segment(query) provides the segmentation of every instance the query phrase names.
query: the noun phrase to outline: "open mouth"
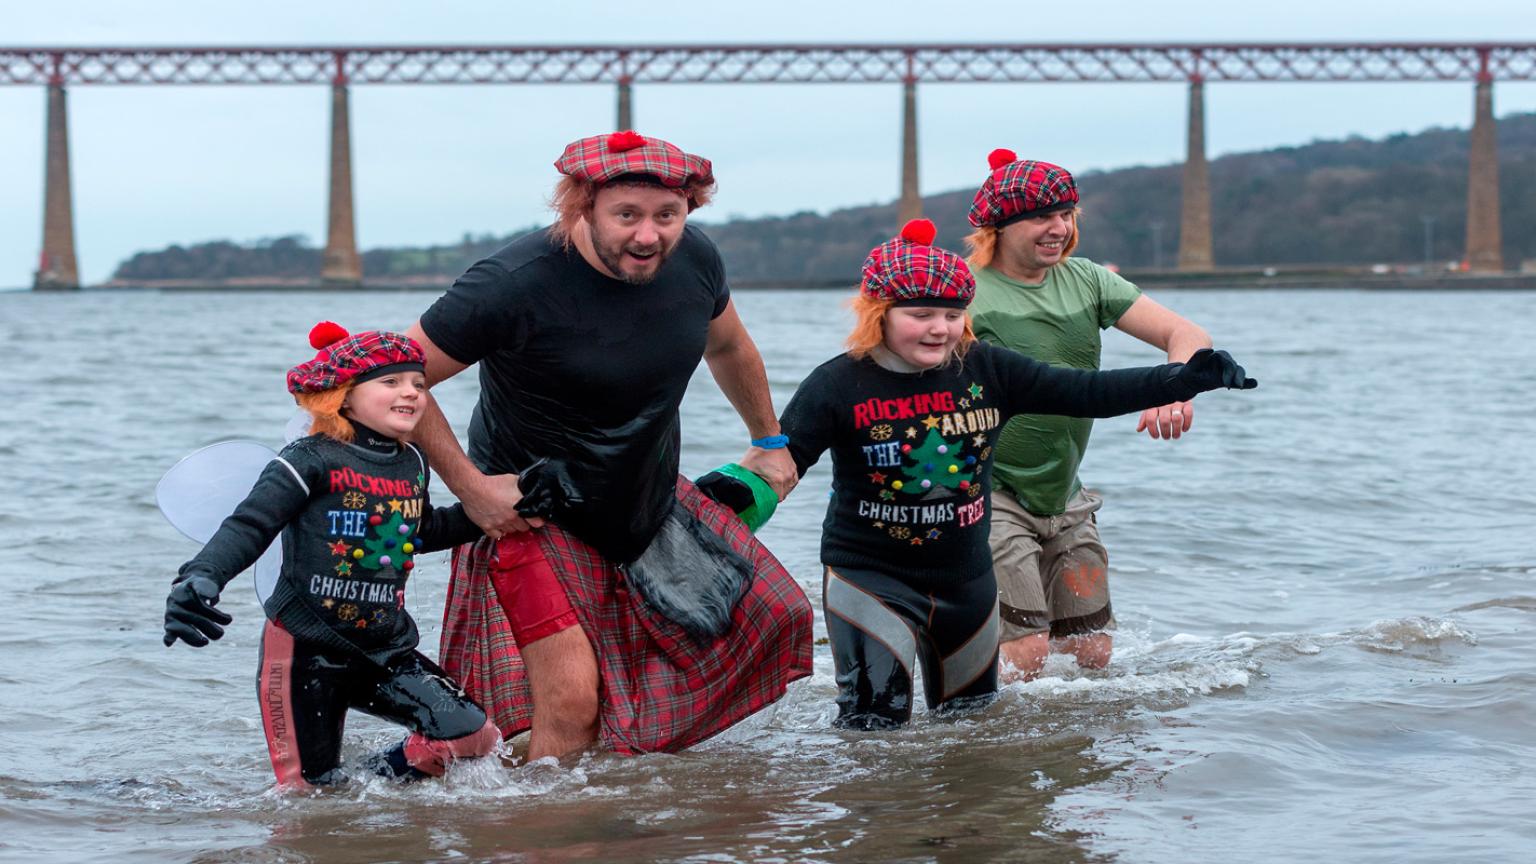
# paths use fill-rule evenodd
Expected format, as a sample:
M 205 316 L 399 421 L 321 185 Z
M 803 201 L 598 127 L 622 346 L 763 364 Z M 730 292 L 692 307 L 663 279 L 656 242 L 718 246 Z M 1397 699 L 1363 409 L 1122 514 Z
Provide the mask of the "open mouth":
M 417 410 L 411 406 L 397 406 L 391 409 L 391 412 L 413 417 Z
M 648 261 L 653 259 L 659 254 L 660 250 L 658 249 L 641 252 L 627 249 L 626 254 L 640 261 Z

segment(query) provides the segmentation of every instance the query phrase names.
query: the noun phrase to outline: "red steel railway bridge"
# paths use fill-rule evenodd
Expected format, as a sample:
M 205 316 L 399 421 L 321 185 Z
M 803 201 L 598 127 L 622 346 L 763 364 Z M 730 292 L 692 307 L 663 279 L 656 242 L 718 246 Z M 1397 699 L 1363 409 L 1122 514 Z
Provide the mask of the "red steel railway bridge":
M 611 84 L 616 88 L 616 129 L 632 128 L 633 87 L 654 84 L 890 83 L 901 86 L 903 115 L 899 205 L 901 220 L 919 215 L 917 89 L 919 84 L 1072 82 L 1181 83 L 1188 87 L 1187 155 L 1183 173 L 1179 269 L 1195 271 L 1213 268 L 1209 183 L 1205 147 L 1204 86 L 1209 82 L 1466 82 L 1473 85 L 1473 118 L 1467 188 L 1466 259 L 1473 272 L 1501 272 L 1498 173 L 1492 94 L 1494 80 L 1536 81 L 1536 43 L 1179 44 L 970 44 L 506 45 L 283 47 L 0 47 L 0 85 L 42 85 L 47 91 L 43 243 L 34 288 L 78 288 L 65 97 L 70 86 L 329 85 L 332 109 L 327 240 L 320 277 L 329 284 L 359 283 L 363 275 L 355 237 L 350 150 L 349 87 L 366 85 Z

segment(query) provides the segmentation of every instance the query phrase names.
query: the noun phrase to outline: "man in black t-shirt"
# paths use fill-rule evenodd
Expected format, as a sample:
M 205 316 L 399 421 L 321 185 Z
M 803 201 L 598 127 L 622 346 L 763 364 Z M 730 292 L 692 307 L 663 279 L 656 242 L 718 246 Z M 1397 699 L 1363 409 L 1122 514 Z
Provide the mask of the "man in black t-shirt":
M 778 697 L 788 681 L 809 673 L 810 608 L 792 579 L 766 554 L 743 605 L 768 604 L 770 625 L 742 621 L 714 645 L 670 645 L 675 657 L 650 656 L 664 637 L 640 638 L 666 625 L 630 597 L 618 568 L 640 557 L 675 504 L 702 508 L 691 485 L 679 485 L 679 404 L 701 358 L 746 424 L 753 444 L 741 462 L 786 495 L 798 476 L 780 435 L 761 358 L 734 309 L 718 252 L 702 231 L 686 225 L 687 214 L 708 201 L 714 186 L 710 163 L 660 140 L 625 132 L 573 142 L 555 165 L 564 176 L 555 192 L 556 225 L 522 237 L 472 267 L 407 331 L 425 350 L 429 385 L 479 362 L 481 393 L 470 426 L 468 455 L 461 449 L 439 410 L 431 408 L 415 437 L 488 540 L 457 551 L 443 637 L 442 662 L 478 695 L 508 736 L 531 726 L 529 758 L 566 755 L 598 739 L 620 751 L 680 748 L 715 733 Z M 539 478 L 558 490 L 559 506 L 544 519 L 519 514 L 519 477 L 544 461 Z M 504 625 L 517 645 L 500 652 L 495 638 Z M 616 705 L 621 680 L 635 692 L 626 705 Z M 700 663 L 720 667 L 703 681 Z

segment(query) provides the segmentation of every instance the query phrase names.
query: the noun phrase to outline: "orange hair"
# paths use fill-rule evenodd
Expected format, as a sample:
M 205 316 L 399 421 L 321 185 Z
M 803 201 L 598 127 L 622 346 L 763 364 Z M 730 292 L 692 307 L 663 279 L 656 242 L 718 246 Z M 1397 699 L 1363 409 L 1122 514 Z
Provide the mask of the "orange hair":
M 312 418 L 309 435 L 323 435 L 347 443 L 353 442 L 355 435 L 355 430 L 351 422 L 340 414 L 342 405 L 353 386 L 354 382 L 349 381 L 339 387 L 319 392 L 294 394 L 295 400 L 301 409 L 307 412 Z
M 895 304 L 895 300 L 872 298 L 861 289 L 847 304 L 855 316 L 855 326 L 846 341 L 849 355 L 857 359 L 864 359 L 875 347 L 884 344 L 886 315 Z M 977 340 L 973 330 L 971 318 L 967 311 L 963 332 L 951 358 L 946 359 L 946 363 L 955 358 L 962 358 Z
M 561 178 L 557 185 L 549 203 L 557 215 L 556 221 L 550 230 L 552 238 L 566 249 L 572 246 L 575 226 L 592 212 L 598 190 L 602 185 L 567 175 Z M 704 182 L 695 177 L 683 186 L 675 189 L 685 197 L 690 212 L 709 203 L 718 186 L 713 182 Z M 610 185 L 626 185 L 625 181 L 621 179 Z M 652 185 L 641 182 L 633 185 Z
M 994 226 L 983 226 L 976 229 L 964 238 L 967 254 L 966 263 L 973 269 L 979 269 L 990 265 L 995 255 L 997 238 L 1002 230 Z M 1080 237 L 1080 222 L 1083 209 L 1074 207 L 1072 211 L 1073 215 L 1073 233 L 1067 242 L 1062 256 L 1063 260 L 1071 255 L 1079 243 Z

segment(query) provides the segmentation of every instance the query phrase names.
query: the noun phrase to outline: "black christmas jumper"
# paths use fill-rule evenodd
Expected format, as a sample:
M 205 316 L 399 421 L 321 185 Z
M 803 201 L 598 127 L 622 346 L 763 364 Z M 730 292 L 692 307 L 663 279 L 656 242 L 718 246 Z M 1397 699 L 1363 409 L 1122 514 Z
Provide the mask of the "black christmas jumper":
M 1107 417 L 1190 397 L 1186 387 L 1172 380 L 1180 365 L 1103 372 L 1052 367 L 1005 349 L 978 342 L 957 362 L 916 373 L 891 372 L 871 360 L 841 355 L 817 367 L 800 386 L 780 421 L 801 476 L 828 450 L 833 454 L 833 490 L 822 534 L 821 558 L 826 567 L 823 596 L 839 694 L 836 725 L 867 729 L 888 728 L 906 723 L 912 712 L 914 665 L 920 658 L 929 709 L 960 710 L 988 702 L 997 690 L 997 594 L 988 542 L 990 477 L 996 440 L 1005 420 L 1017 413 Z
M 821 559 L 828 566 L 882 571 L 922 590 L 990 572 L 988 495 L 996 440 L 1004 422 L 1017 413 L 1105 418 L 1191 398 L 1195 393 L 1175 377 L 1182 364 L 1098 372 L 1052 366 L 986 343 L 975 343 L 961 360 L 913 374 L 883 369 L 872 359 L 839 355 L 816 368 L 800 386 L 780 421 L 801 476 L 829 449 L 833 456 L 833 490 L 822 532 Z
M 200 574 L 210 577 L 222 587 L 253 563 L 280 533 L 283 557 L 278 583 L 264 605 L 265 614 L 302 642 L 312 643 L 331 655 L 369 660 L 387 668 L 410 657 L 420 640 L 416 624 L 404 607 L 405 588 L 417 554 L 445 549 L 477 538 L 481 533 L 459 505 L 433 509 L 428 498 L 429 470 L 425 456 L 413 445 L 401 443 L 354 423 L 357 433 L 354 445 L 317 435 L 293 441 L 264 469 L 252 490 L 199 553 L 180 568 L 181 579 Z

